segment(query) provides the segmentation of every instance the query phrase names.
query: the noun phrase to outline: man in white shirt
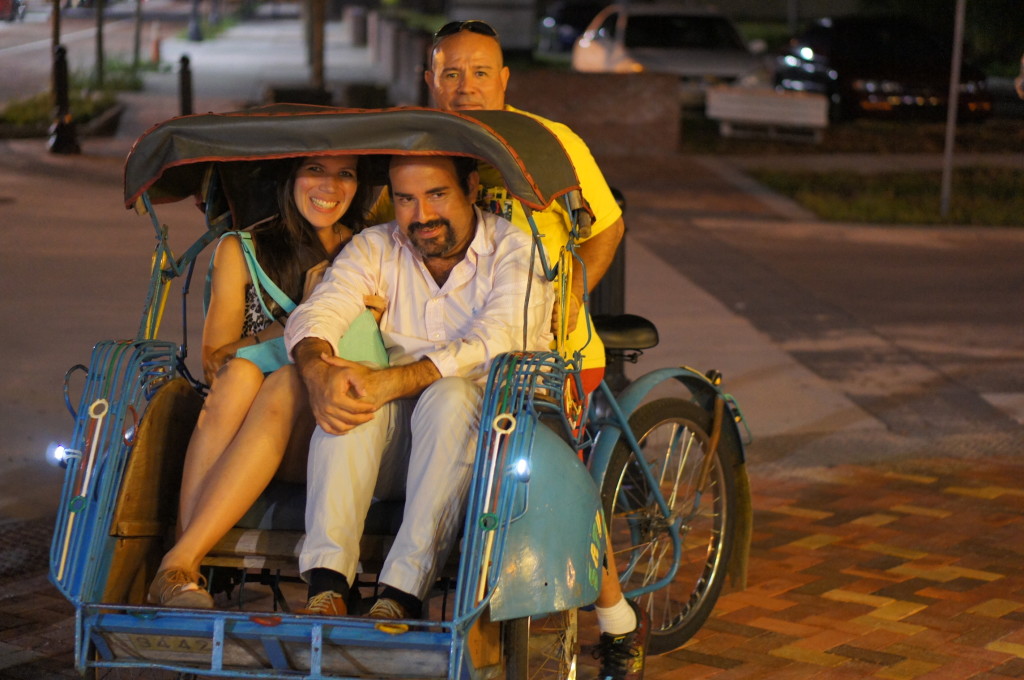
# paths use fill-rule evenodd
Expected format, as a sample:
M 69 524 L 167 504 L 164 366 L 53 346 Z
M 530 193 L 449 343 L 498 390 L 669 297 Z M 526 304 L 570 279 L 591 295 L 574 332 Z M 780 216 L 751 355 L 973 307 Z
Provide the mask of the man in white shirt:
M 538 273 L 530 286 L 531 240 L 503 218 L 481 212 L 473 204 L 479 181 L 474 159 L 398 155 L 390 161 L 390 185 L 396 220 L 358 233 L 336 258 L 320 286 L 289 317 L 284 338 L 306 386 L 318 426 L 311 441 L 307 485 L 306 535 L 299 566 L 310 587 L 307 613 L 346 614 L 346 594 L 354 578 L 364 520 L 372 498 L 406 498 L 403 523 L 378 579 L 386 587 L 369 615 L 378 618 L 419 618 L 424 598 L 457 535 L 472 471 L 483 386 L 491 360 L 503 352 L 546 350 L 550 344 L 551 285 Z M 391 366 L 379 369 L 337 358 L 337 341 L 364 307 L 364 295 L 379 295 L 388 301 L 380 326 Z

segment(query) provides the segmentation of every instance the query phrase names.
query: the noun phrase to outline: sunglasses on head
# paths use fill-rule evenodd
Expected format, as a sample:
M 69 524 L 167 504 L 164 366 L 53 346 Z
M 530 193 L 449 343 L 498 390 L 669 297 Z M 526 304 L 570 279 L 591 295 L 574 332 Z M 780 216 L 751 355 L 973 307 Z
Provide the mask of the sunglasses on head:
M 434 46 L 442 39 L 463 31 L 467 31 L 491 37 L 498 38 L 498 35 L 494 28 L 485 22 L 480 20 L 467 20 L 463 21 L 453 21 L 446 24 L 434 33 Z

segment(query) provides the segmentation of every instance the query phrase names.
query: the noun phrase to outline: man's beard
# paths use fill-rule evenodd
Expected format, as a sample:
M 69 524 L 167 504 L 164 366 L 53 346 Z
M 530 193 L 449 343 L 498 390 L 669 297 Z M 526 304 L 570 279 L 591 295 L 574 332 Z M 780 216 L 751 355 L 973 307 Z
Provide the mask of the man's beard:
M 416 250 L 420 252 L 424 257 L 439 257 L 451 251 L 455 245 L 455 236 L 449 220 L 440 218 L 425 223 L 415 222 L 411 223 L 408 228 L 409 239 Z M 417 232 L 423 229 L 432 229 L 442 226 L 444 229 L 439 236 L 426 239 L 417 238 Z

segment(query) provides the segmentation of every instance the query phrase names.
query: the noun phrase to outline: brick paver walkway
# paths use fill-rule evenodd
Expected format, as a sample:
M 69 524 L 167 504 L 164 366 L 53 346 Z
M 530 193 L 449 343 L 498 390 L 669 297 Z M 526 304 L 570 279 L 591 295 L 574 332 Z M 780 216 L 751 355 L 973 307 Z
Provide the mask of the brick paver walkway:
M 1012 460 L 932 459 L 877 465 L 802 469 L 764 476 L 751 471 L 756 519 L 748 589 L 723 596 L 711 621 L 683 648 L 651 662 L 648 680 L 676 678 L 829 678 L 886 678 L 899 680 L 982 679 L 1024 676 L 1024 495 L 1020 462 Z
M 898 680 L 981 680 L 1024 676 L 1024 480 L 1021 462 L 1008 458 L 943 458 L 815 468 L 751 470 L 755 513 L 755 527 L 748 589 L 726 593 L 706 626 L 682 649 L 650 660 L 646 680 L 765 678 L 884 678 Z M 0 678 L 73 677 L 73 609 L 38 572 L 3 579 L 0 600 Z

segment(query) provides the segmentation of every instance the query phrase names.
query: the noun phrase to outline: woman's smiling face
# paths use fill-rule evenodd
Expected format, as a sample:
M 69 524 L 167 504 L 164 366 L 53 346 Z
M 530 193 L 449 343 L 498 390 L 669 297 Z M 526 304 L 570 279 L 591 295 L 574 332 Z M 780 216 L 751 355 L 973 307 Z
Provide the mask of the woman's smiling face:
M 357 156 L 316 156 L 305 158 L 301 163 L 296 173 L 293 190 L 293 198 L 301 215 L 316 229 L 329 227 L 337 223 L 348 209 L 357 190 Z

